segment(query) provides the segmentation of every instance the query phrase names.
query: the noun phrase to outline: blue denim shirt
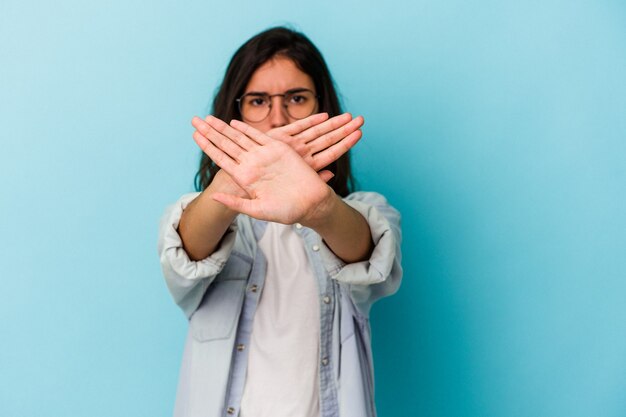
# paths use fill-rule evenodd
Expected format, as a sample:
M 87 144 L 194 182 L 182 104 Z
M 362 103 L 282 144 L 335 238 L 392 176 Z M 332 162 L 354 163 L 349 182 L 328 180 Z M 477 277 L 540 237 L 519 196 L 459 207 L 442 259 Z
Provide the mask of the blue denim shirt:
M 217 250 L 207 258 L 199 261 L 190 260 L 183 248 L 177 228 L 183 210 L 198 194 L 186 194 L 166 210 L 161 223 L 158 248 L 165 279 L 173 298 L 189 319 L 189 329 L 184 351 L 174 415 L 178 417 L 231 417 L 239 414 L 247 366 L 247 348 L 250 340 L 254 316 L 264 284 L 267 261 L 257 246 L 268 224 L 240 214 L 228 230 Z M 379 298 L 393 293 L 398 289 L 402 275 L 400 246 L 401 238 L 399 213 L 378 193 L 356 192 L 344 200 L 362 214 L 369 224 L 375 246 L 369 261 L 346 264 L 332 253 L 313 230 L 297 225 L 292 226 L 301 238 L 318 282 L 320 309 L 320 358 L 319 363 L 320 417 L 375 417 L 373 369 L 370 338 L 369 313 L 372 303 Z

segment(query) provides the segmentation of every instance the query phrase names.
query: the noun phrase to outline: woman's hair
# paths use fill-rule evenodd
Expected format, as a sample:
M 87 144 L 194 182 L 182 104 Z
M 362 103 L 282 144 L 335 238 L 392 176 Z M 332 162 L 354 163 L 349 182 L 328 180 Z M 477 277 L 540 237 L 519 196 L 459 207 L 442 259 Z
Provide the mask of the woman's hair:
M 223 81 L 213 101 L 212 114 L 216 117 L 227 122 L 233 119 L 242 120 L 236 99 L 242 96 L 246 87 L 254 72 L 263 64 L 277 55 L 291 59 L 299 69 L 312 78 L 318 98 L 318 112 L 327 112 L 331 118 L 342 113 L 332 78 L 322 55 L 312 42 L 303 34 L 284 27 L 275 27 L 260 33 L 250 39 L 235 52 L 229 64 Z M 352 191 L 354 182 L 351 172 L 349 153 L 345 153 L 327 168 L 336 175 L 328 183 L 339 196 L 346 196 Z M 195 178 L 195 187 L 198 192 L 208 187 L 219 168 L 207 155 L 203 154 L 200 162 L 200 166 Z

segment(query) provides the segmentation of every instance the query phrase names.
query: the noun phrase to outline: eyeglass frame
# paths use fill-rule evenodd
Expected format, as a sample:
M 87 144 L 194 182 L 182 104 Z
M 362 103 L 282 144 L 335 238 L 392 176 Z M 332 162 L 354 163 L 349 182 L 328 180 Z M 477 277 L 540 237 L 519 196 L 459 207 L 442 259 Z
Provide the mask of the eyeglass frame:
M 266 97 L 269 99 L 269 103 L 267 115 L 261 119 L 257 121 L 253 121 L 249 120 L 247 121 L 254 123 L 258 123 L 264 121 L 270 115 L 272 107 L 272 97 L 282 97 L 282 105 L 289 116 L 297 120 L 303 119 L 311 115 L 315 112 L 315 106 L 310 114 L 301 118 L 297 118 L 292 116 L 289 112 L 288 107 L 285 103 L 285 99 L 287 95 L 291 95 L 302 92 L 309 92 L 313 94 L 313 98 L 317 100 L 317 104 L 319 104 L 319 96 L 312 90 L 305 88 L 297 88 L 288 90 L 281 94 L 275 94 L 271 95 L 266 93 L 260 92 L 251 92 L 243 94 L 243 95 L 235 100 L 238 106 L 239 113 L 244 120 L 242 109 L 242 101 L 246 96 L 250 95 L 254 95 Z

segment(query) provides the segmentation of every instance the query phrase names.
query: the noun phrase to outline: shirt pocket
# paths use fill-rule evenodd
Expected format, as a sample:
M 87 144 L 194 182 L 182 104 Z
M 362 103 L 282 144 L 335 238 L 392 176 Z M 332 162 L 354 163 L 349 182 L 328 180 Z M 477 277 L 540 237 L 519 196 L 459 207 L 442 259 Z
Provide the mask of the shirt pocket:
M 245 292 L 245 288 L 252 265 L 252 261 L 246 257 L 233 253 L 221 272 L 207 290 L 198 308 L 190 318 L 190 327 L 192 335 L 197 341 L 204 342 L 227 339 L 231 336 L 237 323 L 241 310 Z

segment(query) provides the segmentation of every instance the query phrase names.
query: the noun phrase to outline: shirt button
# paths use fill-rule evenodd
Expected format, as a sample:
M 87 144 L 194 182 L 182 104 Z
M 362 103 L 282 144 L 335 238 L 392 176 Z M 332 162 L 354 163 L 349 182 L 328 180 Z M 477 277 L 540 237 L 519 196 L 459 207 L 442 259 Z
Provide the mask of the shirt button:
M 323 301 L 325 304 L 329 304 L 331 301 L 331 297 L 327 295 L 323 297 Z
M 312 248 L 312 250 L 316 252 L 320 250 L 320 246 L 316 244 L 317 245 L 313 245 Z
M 258 288 L 258 286 L 254 284 L 252 286 L 251 284 L 250 291 L 253 292 L 257 292 Z
M 323 357 L 321 361 L 322 365 L 326 366 L 327 364 L 328 366 L 329 361 L 327 357 Z
M 243 344 L 238 344 L 237 346 L 237 350 L 241 352 L 242 351 L 245 349 L 245 345 Z
M 228 414 L 233 415 L 235 413 L 235 409 L 232 407 L 228 407 L 226 411 L 227 411 Z
M 299 223 L 296 223 L 295 226 L 297 229 L 302 229 L 303 226 Z

